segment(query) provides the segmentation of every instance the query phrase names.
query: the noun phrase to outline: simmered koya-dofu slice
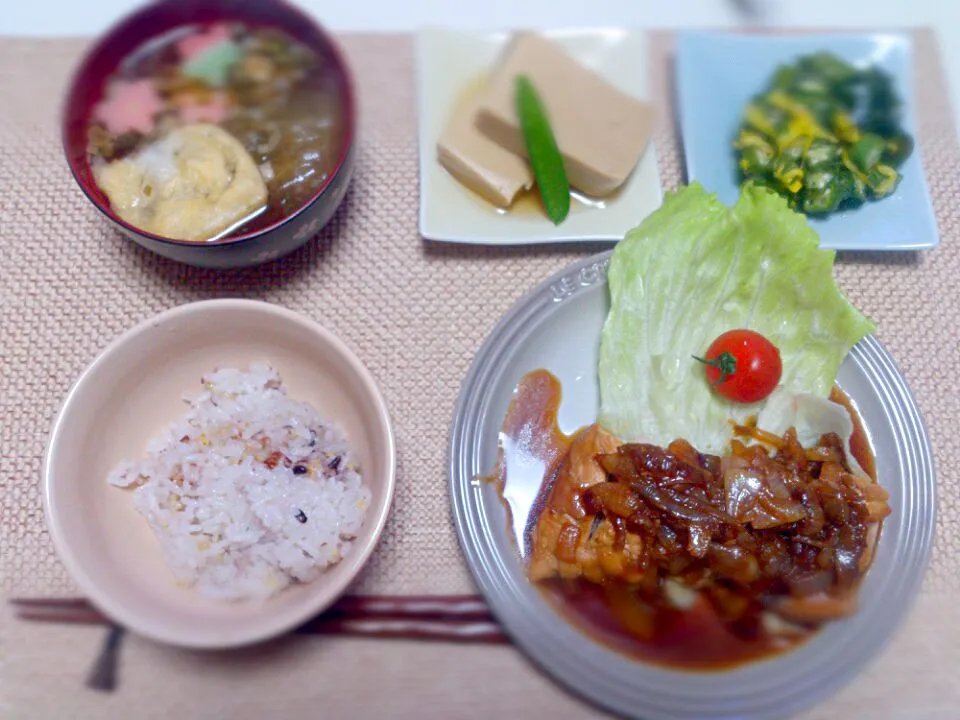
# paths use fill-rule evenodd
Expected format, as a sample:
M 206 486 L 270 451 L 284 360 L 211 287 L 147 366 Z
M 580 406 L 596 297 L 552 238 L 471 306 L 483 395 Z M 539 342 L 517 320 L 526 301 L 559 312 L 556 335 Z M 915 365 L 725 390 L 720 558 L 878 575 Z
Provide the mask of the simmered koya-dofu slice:
M 522 32 L 512 40 L 480 98 L 476 121 L 478 129 L 497 144 L 518 155 L 526 157 L 526 145 L 516 109 L 516 76 L 528 76 L 543 102 L 562 157 L 571 186 L 591 196 L 602 197 L 615 192 L 630 176 L 648 145 L 655 121 L 655 111 L 652 105 L 625 94 L 602 77 L 570 57 L 560 46 L 541 36 Z
M 533 184 L 533 174 L 526 160 L 508 151 L 482 134 L 474 124 L 478 101 L 474 99 L 471 103 L 455 109 L 437 144 L 438 159 L 444 168 L 461 183 L 498 207 L 508 208 L 522 191 L 529 190 Z
M 217 126 L 199 123 L 174 129 L 161 139 L 120 160 L 95 166 L 96 181 L 109 199 L 113 210 L 125 221 L 136 227 L 163 237 L 184 240 L 203 241 L 213 239 L 231 230 L 264 209 L 267 199 L 267 188 L 258 168 L 249 154 L 237 139 Z

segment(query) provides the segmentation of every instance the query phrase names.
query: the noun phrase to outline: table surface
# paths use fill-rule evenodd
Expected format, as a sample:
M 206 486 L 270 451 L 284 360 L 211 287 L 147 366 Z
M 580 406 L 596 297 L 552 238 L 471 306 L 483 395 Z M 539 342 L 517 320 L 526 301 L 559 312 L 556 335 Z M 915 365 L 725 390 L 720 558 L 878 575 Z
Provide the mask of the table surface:
M 10 683 L 0 693 L 0 717 L 109 717 L 136 709 L 138 717 L 272 717 L 282 697 L 284 714 L 314 716 L 322 706 L 327 717 L 480 717 L 498 713 L 512 718 L 545 713 L 553 718 L 583 718 L 592 711 L 560 692 L 511 648 L 457 648 L 455 655 L 444 645 L 333 640 L 319 648 L 314 644 L 277 643 L 224 657 L 185 653 L 131 638 L 124 650 L 123 693 L 107 699 L 79 690 L 78 678 L 102 641 L 102 630 L 16 624 L 4 629 Z M 939 33 L 939 50 L 954 108 L 960 105 L 960 8 L 956 4 L 809 0 L 805 2 L 698 0 L 658 4 L 626 0 L 526 0 L 512 3 L 496 0 L 474 5 L 433 0 L 409 0 L 405 3 L 366 2 L 340 3 L 300 0 L 303 5 L 337 31 L 409 31 L 426 24 L 465 27 L 510 27 L 613 26 L 676 28 L 698 26 L 727 27 L 762 24 L 775 27 L 884 28 L 931 26 Z M 960 616 L 946 589 L 957 587 L 954 579 L 937 575 L 937 592 L 921 598 L 894 644 L 855 685 L 802 716 L 808 720 L 862 716 L 869 705 L 869 717 L 956 718 L 960 687 L 953 679 L 955 665 L 959 643 L 947 641 Z M 89 36 L 100 32 L 133 4 L 122 0 L 102 0 L 86 4 L 65 0 L 34 0 L 29 3 L 10 3 L 0 18 L 0 35 L 47 36 Z M 391 133 L 411 130 L 414 108 L 403 105 L 400 127 L 371 134 L 370 182 L 394 178 L 379 165 L 395 143 L 403 168 L 413 167 L 406 144 L 395 141 Z M 889 268 L 852 263 L 838 270 L 848 287 L 862 273 L 864 289 L 896 280 Z M 368 45 L 357 45 L 351 57 L 368 83 L 387 69 Z M 48 111 L 46 98 L 37 98 L 38 108 L 22 108 L 20 125 L 31 138 L 40 138 L 34 120 Z M 125 267 L 132 278 L 150 275 L 119 248 L 110 268 Z M 895 282 L 892 292 L 911 302 L 923 294 L 919 288 Z M 267 299 L 286 303 L 302 288 L 294 282 L 288 288 L 267 294 Z M 423 269 L 435 273 L 444 259 L 456 265 L 460 255 L 448 253 Z M 928 388 L 936 383 L 925 375 L 943 368 L 912 366 Z M 153 312 L 151 304 L 131 291 L 136 313 Z M 46 270 L 24 266 L 27 280 L 47 280 Z M 56 197 L 73 190 L 68 178 L 57 176 Z M 942 230 L 945 242 L 955 239 L 957 225 L 951 220 Z M 45 136 L 40 144 L 45 163 L 56 155 Z M 265 695 L 259 682 L 269 667 L 273 690 Z M 373 684 L 366 692 L 354 673 L 362 669 Z M 747 5 L 760 8 L 752 21 L 736 8 Z M 381 230 L 355 222 L 357 237 Z M 891 349 L 900 358 L 908 351 L 891 337 Z M 99 318 L 109 332 L 116 331 L 117 319 Z M 944 341 L 956 347 L 956 331 L 944 330 Z M 922 306 L 921 323 L 933 322 L 933 312 Z M 875 308 L 880 300 L 857 296 L 853 298 Z M 409 72 L 409 52 L 404 51 L 402 72 Z M 78 321 L 89 309 L 85 305 L 74 309 Z M 317 277 L 319 261 L 311 256 L 311 272 Z M 159 275 L 180 276 L 162 264 Z M 906 698 L 923 694 L 922 708 Z M 918 668 L 934 654 L 942 661 Z M 68 377 L 74 369 L 57 367 L 55 372 Z M 201 286 L 186 299 L 203 297 Z M 3 650 L 0 646 L 0 675 L 4 674 Z M 411 448 L 408 465 L 419 459 Z M 383 92 L 398 91 L 384 81 Z M 562 265 L 563 257 L 542 261 Z M 307 286 L 309 276 L 293 279 Z M 97 229 L 74 224 L 86 233 Z M 478 684 L 491 690 L 478 695 Z M 518 281 L 504 275 L 504 285 Z M 100 287 L 95 277 L 86 286 Z M 450 583 L 464 582 L 457 573 Z M 927 409 L 934 399 L 923 396 Z M 71 63 L 77 48 L 68 49 Z

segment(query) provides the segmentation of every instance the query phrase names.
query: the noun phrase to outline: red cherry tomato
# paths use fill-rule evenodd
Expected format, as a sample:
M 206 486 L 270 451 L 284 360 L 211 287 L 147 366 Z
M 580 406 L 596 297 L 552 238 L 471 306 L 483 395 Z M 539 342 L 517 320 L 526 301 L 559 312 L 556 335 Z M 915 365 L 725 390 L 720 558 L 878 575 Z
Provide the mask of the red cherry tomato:
M 726 332 L 717 337 L 709 347 L 704 357 L 694 357 L 704 363 L 707 379 L 718 393 L 729 400 L 740 403 L 755 403 L 767 397 L 778 385 L 783 370 L 779 350 L 765 337 L 751 330 L 735 329 Z

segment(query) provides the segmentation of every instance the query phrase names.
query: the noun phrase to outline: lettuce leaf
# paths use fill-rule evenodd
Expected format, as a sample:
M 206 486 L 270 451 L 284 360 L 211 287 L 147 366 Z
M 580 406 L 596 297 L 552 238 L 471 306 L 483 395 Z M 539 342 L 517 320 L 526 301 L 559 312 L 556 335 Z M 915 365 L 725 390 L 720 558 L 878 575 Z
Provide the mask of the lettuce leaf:
M 832 274 L 835 252 L 819 249 L 819 239 L 803 216 L 789 209 L 784 199 L 762 188 L 745 188 L 735 206 L 730 209 L 696 183 L 667 195 L 661 207 L 616 245 L 607 272 L 611 306 L 602 331 L 599 366 L 602 426 L 626 441 L 644 441 L 664 445 L 682 436 L 704 453 L 726 452 L 731 434 L 729 419 L 742 420 L 758 412 L 764 404 L 742 405 L 727 401 L 711 389 L 702 365 L 691 356 L 702 354 L 717 336 L 728 329 L 747 328 L 762 333 L 779 348 L 783 365 L 782 388 L 826 398 L 834 382 L 838 368 L 852 346 L 875 328 L 873 324 L 854 308 L 836 286 Z

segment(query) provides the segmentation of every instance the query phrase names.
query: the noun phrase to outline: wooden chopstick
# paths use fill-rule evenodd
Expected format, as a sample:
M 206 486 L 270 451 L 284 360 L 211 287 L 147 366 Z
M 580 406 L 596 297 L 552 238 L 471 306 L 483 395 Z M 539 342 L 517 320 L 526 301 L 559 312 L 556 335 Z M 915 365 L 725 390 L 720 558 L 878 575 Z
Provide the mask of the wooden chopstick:
M 18 608 L 16 614 L 19 619 L 27 621 L 104 625 L 109 624 L 108 619 L 92 607 L 85 608 L 79 607 L 69 607 L 59 608 L 55 606 L 46 606 Z
M 365 619 L 351 618 L 340 619 L 321 616 L 298 628 L 295 632 L 299 634 L 337 635 L 363 637 L 368 637 L 492 644 L 500 644 L 509 642 L 497 623 L 483 620 L 434 620 L 418 618 L 405 619 L 391 618 L 369 618 Z
M 480 596 L 348 596 L 341 599 L 324 613 L 296 629 L 296 633 L 480 643 L 502 643 L 509 642 Z M 111 621 L 83 598 L 16 598 L 11 601 L 18 618 L 25 621 L 109 625 Z
M 439 596 L 347 596 L 342 598 L 323 614 L 328 615 L 359 617 L 389 617 L 406 618 L 478 620 L 495 621 L 481 596 Z

